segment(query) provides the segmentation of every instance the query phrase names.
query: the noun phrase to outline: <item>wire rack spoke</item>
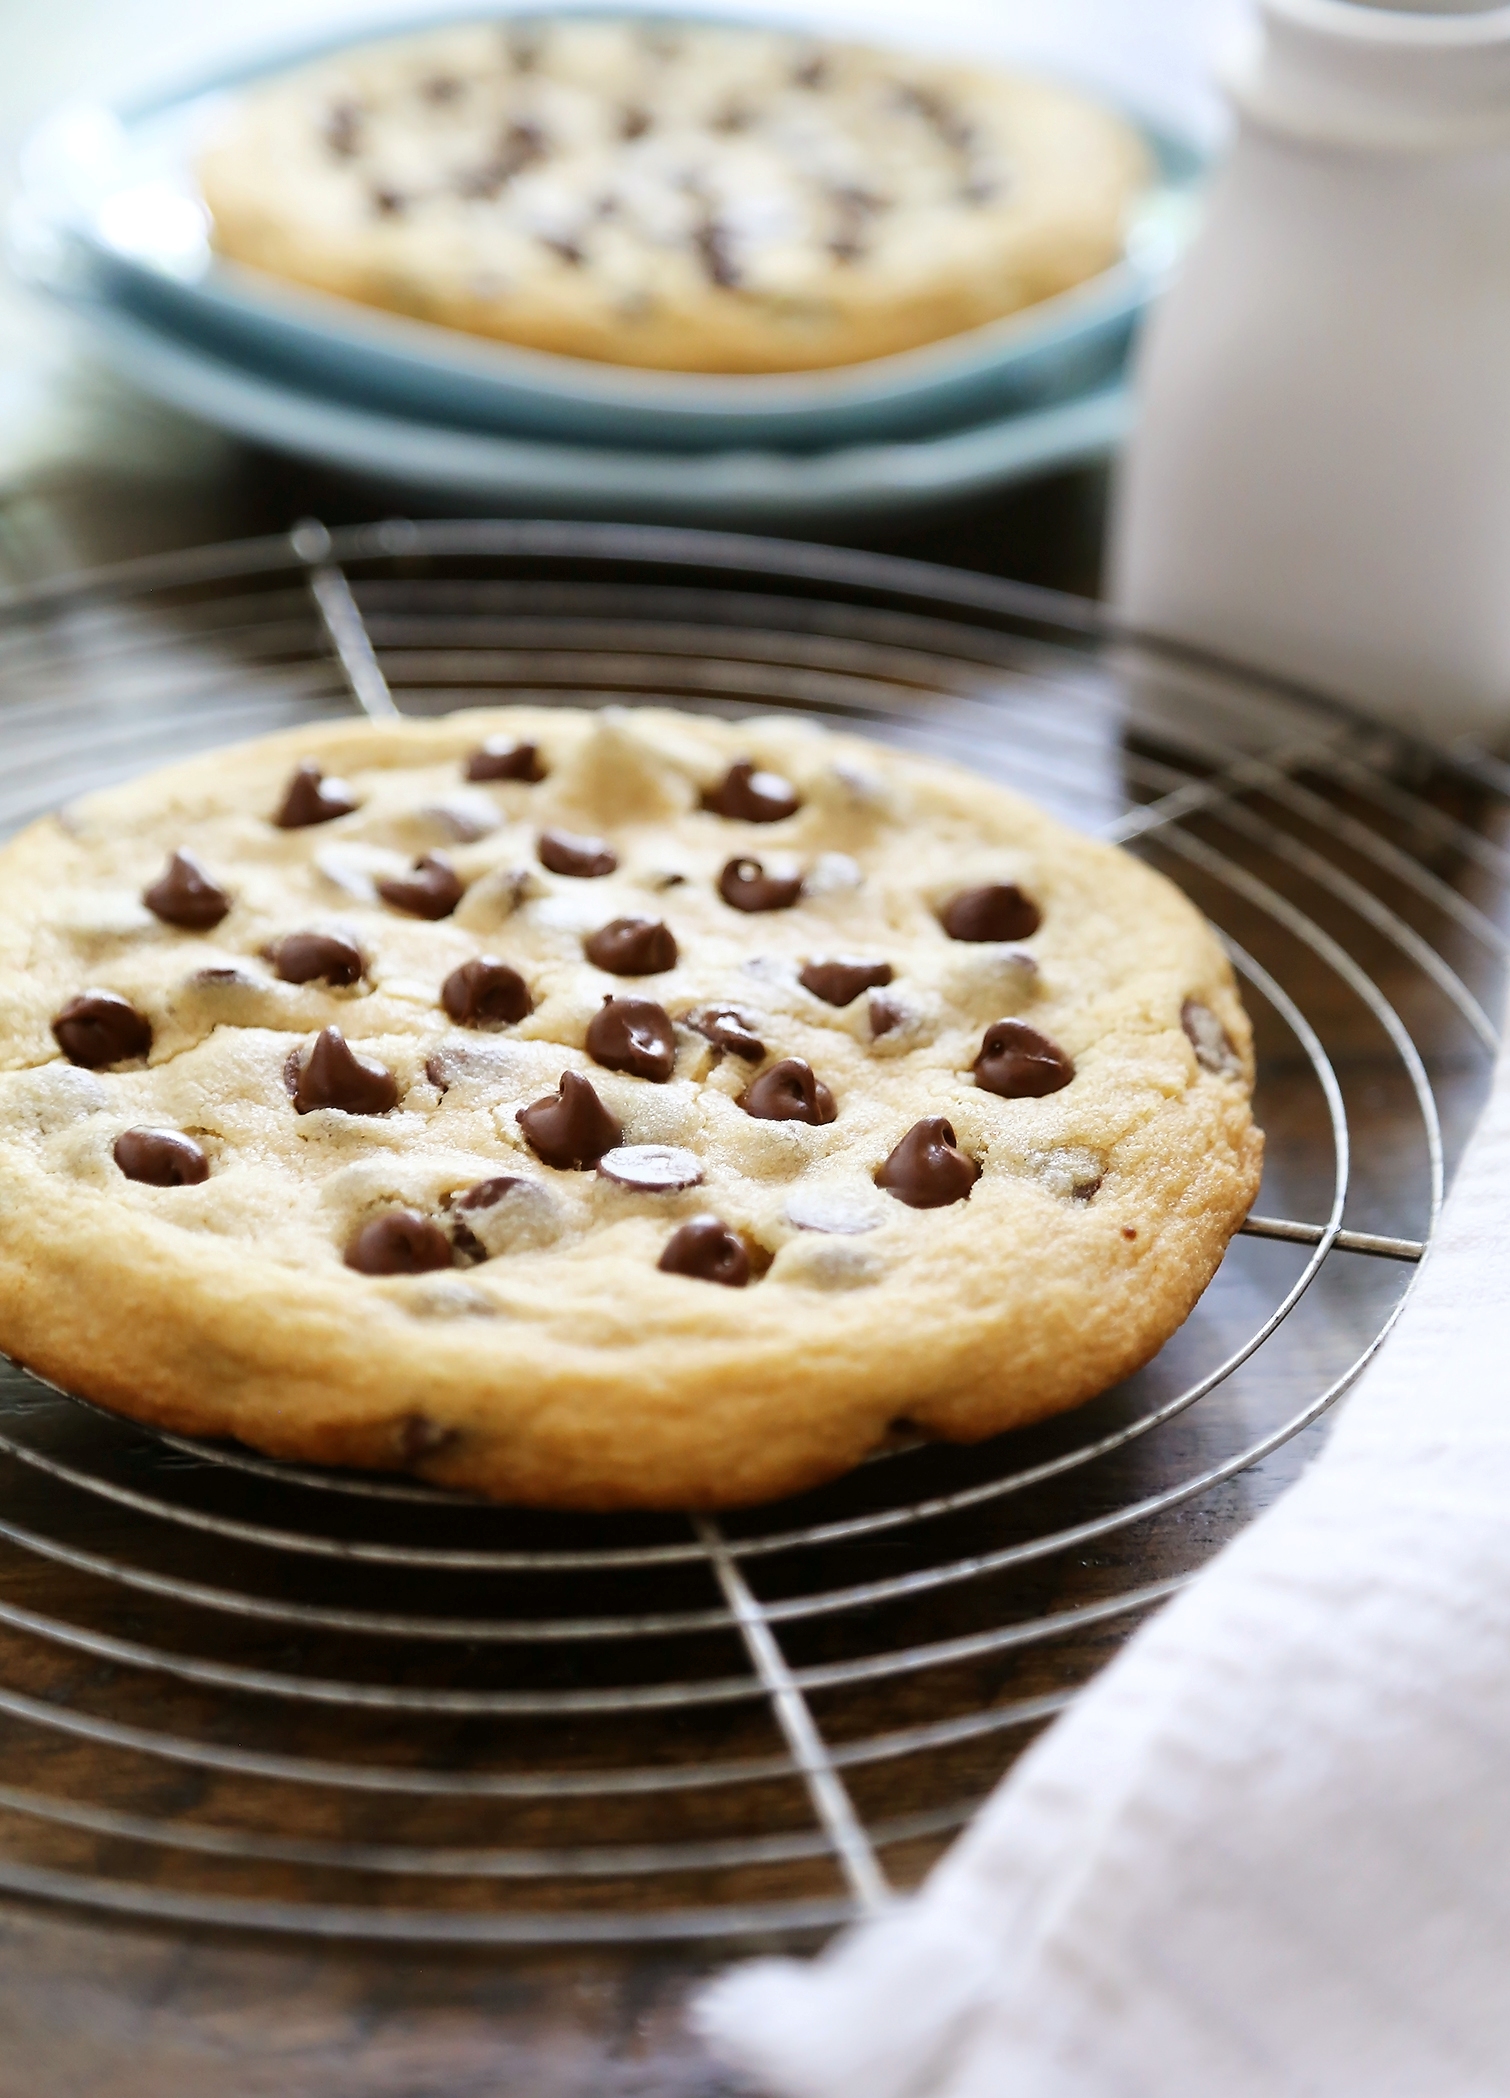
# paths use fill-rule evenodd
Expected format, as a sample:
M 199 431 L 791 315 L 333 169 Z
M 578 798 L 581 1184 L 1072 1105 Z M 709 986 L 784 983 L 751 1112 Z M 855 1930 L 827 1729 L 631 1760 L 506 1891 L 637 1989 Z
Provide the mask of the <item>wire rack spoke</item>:
M 278 1463 L 241 1446 L 133 1427 L 15 1370 L 0 1372 L 0 1891 L 168 1924 L 432 1945 L 726 1941 L 824 1933 L 895 1898 L 1132 1629 L 1175 1597 L 1251 1507 L 1258 1477 L 1299 1471 L 1319 1425 L 1382 1345 L 1429 1244 L 1452 1150 L 1483 1088 L 1506 960 L 1510 775 L 1487 755 L 1416 750 L 1314 697 L 1118 631 L 1100 608 L 1026 586 L 876 556 L 666 529 L 396 520 L 164 556 L 0 595 L 0 716 L 9 732 L 0 829 L 185 750 L 355 711 L 378 723 L 474 704 L 682 704 L 728 719 L 783 710 L 973 764 L 1187 880 L 1227 942 L 1265 1045 L 1259 1094 L 1270 1136 L 1264 1193 L 1187 1327 L 1137 1380 L 1066 1420 L 958 1451 L 907 1440 L 814 1496 L 733 1516 L 602 1522 L 508 1511 L 413 1481 Z M 193 1810 L 164 1809 L 177 1771 Z

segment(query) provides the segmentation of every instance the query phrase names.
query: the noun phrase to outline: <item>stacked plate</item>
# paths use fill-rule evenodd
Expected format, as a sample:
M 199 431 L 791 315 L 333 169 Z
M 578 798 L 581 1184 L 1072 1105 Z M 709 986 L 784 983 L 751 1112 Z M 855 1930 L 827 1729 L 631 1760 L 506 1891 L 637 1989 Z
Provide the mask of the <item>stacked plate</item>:
M 29 142 L 12 227 L 12 257 L 24 276 L 70 306 L 108 362 L 147 393 L 240 436 L 425 497 L 468 507 L 779 526 L 905 510 L 974 494 L 1112 451 L 1128 425 L 1126 360 L 1139 315 L 1171 266 L 1193 221 L 1202 160 L 1193 145 L 1139 120 L 1159 174 L 1138 208 L 1121 261 L 1095 279 L 1025 312 L 919 350 L 829 371 L 750 377 L 644 371 L 520 349 L 367 309 L 265 276 L 215 256 L 192 172 L 198 144 L 244 82 L 316 55 L 309 46 L 272 52 L 257 67 L 117 105 L 65 109 Z

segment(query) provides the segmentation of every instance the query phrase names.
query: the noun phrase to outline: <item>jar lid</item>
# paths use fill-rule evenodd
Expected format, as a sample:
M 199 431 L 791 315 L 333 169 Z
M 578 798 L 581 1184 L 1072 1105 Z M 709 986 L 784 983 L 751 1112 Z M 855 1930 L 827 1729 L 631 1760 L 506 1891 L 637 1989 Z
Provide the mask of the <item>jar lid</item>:
M 1415 0 L 1408 6 L 1388 0 L 1260 0 L 1260 28 L 1227 71 L 1226 86 L 1241 115 L 1262 127 L 1319 143 L 1384 152 L 1457 153 L 1510 143 L 1510 7 L 1497 0 Z

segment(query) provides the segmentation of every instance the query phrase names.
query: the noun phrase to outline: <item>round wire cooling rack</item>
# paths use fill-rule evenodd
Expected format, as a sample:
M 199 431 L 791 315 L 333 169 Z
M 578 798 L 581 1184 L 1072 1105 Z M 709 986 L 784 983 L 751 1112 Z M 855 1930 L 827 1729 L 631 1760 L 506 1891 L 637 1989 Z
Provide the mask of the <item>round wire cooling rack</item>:
M 671 531 L 552 525 L 400 523 L 201 550 L 53 583 L 0 599 L 1 827 L 173 756 L 358 706 L 376 718 L 500 700 L 803 712 L 904 747 L 959 758 L 1151 860 L 1184 885 L 1228 941 L 1257 1030 L 1268 1159 L 1262 1198 L 1193 1316 L 1148 1369 L 1069 1418 L 968 1449 L 904 1443 L 823 1491 L 730 1518 L 553 1518 L 379 1477 L 324 1472 L 132 1426 L 9 1367 L 0 1378 L 0 1888 L 160 1921 L 420 1943 L 531 1944 L 761 1937 L 826 1931 L 914 1882 L 1018 1751 L 1153 1610 L 1305 1465 L 1325 1414 L 1383 1340 L 1430 1234 L 1445 1178 L 1487 1083 L 1510 903 L 1510 778 L 1490 757 L 1436 755 L 1291 689 L 1113 633 L 1097 608 L 1025 587 L 868 555 Z

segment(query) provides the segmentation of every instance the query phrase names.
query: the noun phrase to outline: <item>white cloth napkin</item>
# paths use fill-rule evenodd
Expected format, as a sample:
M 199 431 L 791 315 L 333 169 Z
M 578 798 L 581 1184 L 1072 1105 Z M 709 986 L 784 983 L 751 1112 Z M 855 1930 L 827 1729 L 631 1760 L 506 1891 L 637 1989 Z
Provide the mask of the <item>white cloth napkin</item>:
M 806 1964 L 767 1960 L 732 1972 L 703 1997 L 699 2021 L 719 2051 L 782 2098 L 1321 2098 L 1503 2098 L 1510 2090 L 1510 1062 L 1504 1062 L 1412 1300 L 1309 1473 L 1142 1633 L 1023 1760 L 919 1895 Z

